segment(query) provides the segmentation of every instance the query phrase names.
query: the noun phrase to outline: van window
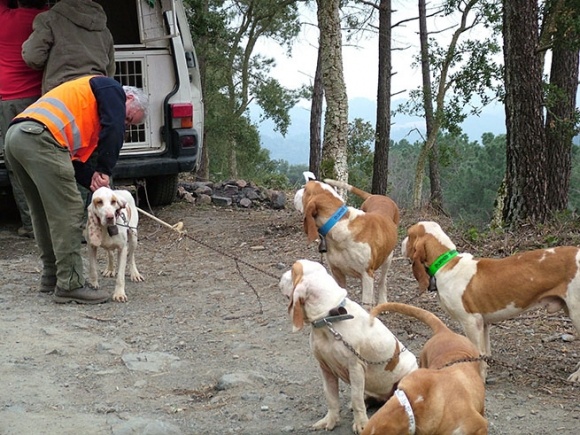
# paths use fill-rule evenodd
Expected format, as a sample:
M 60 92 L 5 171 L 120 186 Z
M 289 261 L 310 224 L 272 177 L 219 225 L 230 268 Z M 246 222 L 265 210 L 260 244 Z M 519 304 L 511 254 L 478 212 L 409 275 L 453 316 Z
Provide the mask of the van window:
M 141 43 L 139 31 L 137 6 L 137 2 L 133 1 L 103 0 L 94 0 L 102 6 L 107 16 L 107 25 L 112 35 L 116 45 L 135 45 Z

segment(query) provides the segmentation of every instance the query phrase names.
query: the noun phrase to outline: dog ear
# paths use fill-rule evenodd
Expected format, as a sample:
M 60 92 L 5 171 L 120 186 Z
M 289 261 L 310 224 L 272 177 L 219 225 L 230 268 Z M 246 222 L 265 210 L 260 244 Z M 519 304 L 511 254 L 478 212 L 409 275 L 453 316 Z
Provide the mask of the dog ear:
M 300 282 L 295 288 L 293 292 L 291 304 L 292 314 L 293 332 L 296 332 L 300 330 L 304 327 L 304 309 L 303 307 L 304 303 L 304 299 L 303 295 L 306 290 L 305 286 Z
M 119 195 L 114 194 L 113 198 L 116 202 L 117 206 L 117 210 L 123 209 L 127 206 L 127 202 L 128 202 L 125 198 Z
M 304 269 L 302 263 L 299 261 L 297 261 L 292 265 L 291 272 L 293 289 L 295 289 L 298 284 L 302 281 L 304 274 Z
M 87 227 L 88 242 L 93 246 L 97 247 L 101 246 L 102 240 L 102 230 L 100 221 L 93 204 L 91 203 L 87 209 L 88 214 Z
M 291 271 L 293 289 L 290 298 L 290 303 L 288 309 L 292 316 L 293 332 L 300 330 L 304 325 L 303 300 L 300 293 L 304 292 L 304 287 L 301 283 L 304 275 L 304 270 L 303 265 L 300 261 L 296 261 L 293 265 Z
M 304 326 L 304 302 L 300 296 L 297 297 L 292 300 L 292 304 L 293 308 L 292 313 L 292 332 L 297 332 L 301 330 Z
M 317 207 L 314 201 L 309 201 L 304 212 L 304 230 L 307 235 L 308 242 L 312 242 L 319 239 L 318 227 L 317 227 L 315 219 L 317 215 Z
M 412 256 L 412 270 L 415 277 L 419 285 L 420 291 L 422 292 L 426 291 L 429 286 L 429 282 L 430 278 L 425 268 L 426 254 L 425 247 L 424 238 L 417 238 L 412 246 L 413 251 Z

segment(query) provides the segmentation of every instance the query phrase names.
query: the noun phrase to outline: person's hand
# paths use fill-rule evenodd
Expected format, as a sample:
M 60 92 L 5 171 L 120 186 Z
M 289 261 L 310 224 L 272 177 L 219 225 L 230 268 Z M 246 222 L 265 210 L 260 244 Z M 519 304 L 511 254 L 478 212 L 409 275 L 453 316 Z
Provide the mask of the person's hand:
M 98 172 L 94 172 L 92 178 L 90 187 L 93 192 L 97 190 L 98 188 L 103 187 L 110 187 L 109 184 L 109 176 L 105 174 Z

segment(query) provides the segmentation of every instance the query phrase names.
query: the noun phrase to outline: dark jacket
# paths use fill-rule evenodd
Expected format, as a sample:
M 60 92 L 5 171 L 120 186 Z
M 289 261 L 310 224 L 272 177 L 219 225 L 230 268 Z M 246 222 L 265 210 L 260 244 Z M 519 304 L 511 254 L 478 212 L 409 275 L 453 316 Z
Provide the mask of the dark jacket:
M 114 52 L 114 45 L 112 36 L 106 25 L 107 19 L 105 12 L 99 4 L 91 0 L 61 0 L 48 11 L 38 15 L 33 22 L 33 32 L 22 46 L 22 57 L 31 68 L 38 69 L 44 69 L 42 89 L 43 94 L 66 81 L 86 75 L 98 74 L 108 76 L 113 76 L 115 71 Z

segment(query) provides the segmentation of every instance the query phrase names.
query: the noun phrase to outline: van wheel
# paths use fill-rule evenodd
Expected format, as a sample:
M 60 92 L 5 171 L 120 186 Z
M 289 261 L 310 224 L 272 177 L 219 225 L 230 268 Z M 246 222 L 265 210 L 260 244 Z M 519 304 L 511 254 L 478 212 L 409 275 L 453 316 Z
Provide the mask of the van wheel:
M 171 204 L 175 199 L 177 194 L 178 174 L 174 174 L 170 175 L 148 177 L 146 180 L 146 192 L 141 189 L 139 193 L 139 198 L 143 203 L 147 204 L 147 200 L 151 206 L 159 206 Z

